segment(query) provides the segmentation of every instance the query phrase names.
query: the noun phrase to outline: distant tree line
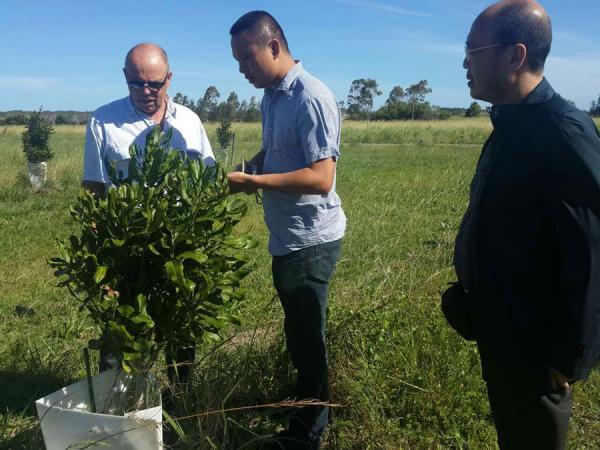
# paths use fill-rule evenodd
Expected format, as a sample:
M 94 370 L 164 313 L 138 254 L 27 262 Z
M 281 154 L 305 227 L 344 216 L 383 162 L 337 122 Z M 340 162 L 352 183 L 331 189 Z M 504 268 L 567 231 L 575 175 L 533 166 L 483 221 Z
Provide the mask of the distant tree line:
M 426 96 L 432 92 L 427 80 L 421 80 L 405 89 L 398 85 L 393 87 L 384 105 L 373 112 L 374 98 L 383 94 L 375 79 L 357 79 L 352 82 L 346 102 L 341 101 L 340 106 L 345 117 L 354 120 L 442 120 L 455 116 L 477 117 L 485 112 L 489 112 L 489 107 L 484 109 L 475 101 L 467 108 L 452 108 L 433 106 L 426 100 Z M 237 93 L 231 91 L 225 101 L 220 101 L 221 95 L 216 86 L 209 86 L 202 97 L 196 100 L 179 92 L 172 98 L 175 102 L 191 109 L 205 122 L 261 122 L 260 100 L 253 96 L 249 101 L 244 100 L 240 101 Z M 61 125 L 71 124 L 76 125 L 86 124 L 91 113 L 79 111 L 42 111 L 42 116 L 52 124 Z M 0 125 L 25 125 L 30 111 L 15 110 L 15 111 L 0 112 Z M 597 100 L 592 101 L 589 112 L 591 116 L 600 117 L 600 94 Z
M 86 124 L 89 119 L 90 113 L 88 112 L 74 111 L 41 111 L 41 116 L 47 121 L 52 124 L 61 125 L 79 125 Z M 0 125 L 25 125 L 29 117 L 32 113 L 29 111 L 10 111 L 8 112 L 0 112 Z
M 215 121 L 221 122 L 225 121 L 234 122 L 261 122 L 261 114 L 260 103 L 254 95 L 249 101 L 244 100 L 240 101 L 236 92 L 230 92 L 226 100 L 220 102 L 220 93 L 215 86 L 209 86 L 202 97 L 197 100 L 178 92 L 173 98 L 174 102 L 180 104 L 189 108 L 196 112 L 202 121 L 208 122 Z
M 426 100 L 426 96 L 432 92 L 427 80 L 421 80 L 405 89 L 398 85 L 393 87 L 384 105 L 375 111 L 373 111 L 374 98 L 382 94 L 376 79 L 356 79 L 351 84 L 345 109 L 342 101 L 340 104 L 347 118 L 361 120 L 443 120 L 457 114 L 464 114 L 464 108 L 444 108 L 433 106 Z

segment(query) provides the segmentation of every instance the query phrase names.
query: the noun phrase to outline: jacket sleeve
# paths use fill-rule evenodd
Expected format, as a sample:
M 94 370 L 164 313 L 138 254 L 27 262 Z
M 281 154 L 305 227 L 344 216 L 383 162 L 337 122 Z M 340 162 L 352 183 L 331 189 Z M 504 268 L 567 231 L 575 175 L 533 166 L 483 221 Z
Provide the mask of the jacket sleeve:
M 549 214 L 550 242 L 555 258 L 556 279 L 547 281 L 556 287 L 554 299 L 549 303 L 554 319 L 553 335 L 550 344 L 549 365 L 571 379 L 586 379 L 593 365 L 598 361 L 600 354 L 600 137 L 592 121 L 576 112 L 563 118 L 560 128 L 560 136 L 550 148 L 546 155 L 546 192 L 545 205 Z

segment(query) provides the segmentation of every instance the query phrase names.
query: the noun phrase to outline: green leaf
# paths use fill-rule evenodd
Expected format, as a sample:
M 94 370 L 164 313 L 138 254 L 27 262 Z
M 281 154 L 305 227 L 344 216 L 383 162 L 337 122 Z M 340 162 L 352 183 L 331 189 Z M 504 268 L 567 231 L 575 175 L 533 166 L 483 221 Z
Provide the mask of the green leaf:
M 128 305 L 122 305 L 117 308 L 118 312 L 125 317 L 130 317 L 135 313 L 135 309 L 132 306 Z
M 220 329 L 224 328 L 227 324 L 228 323 L 224 320 L 208 316 L 203 316 L 203 318 L 207 324 L 218 329 Z
M 155 244 L 149 244 L 148 247 L 149 250 L 153 253 L 158 256 L 161 256 L 161 254 L 156 248 L 154 245 Z
M 189 295 L 191 291 L 184 274 L 183 265 L 179 260 L 172 260 L 165 263 L 165 267 L 170 277 L 171 281 L 183 291 L 185 295 Z
M 96 284 L 100 284 L 101 282 L 105 277 L 107 273 L 108 267 L 106 266 L 98 266 L 96 269 L 94 276 L 94 280 Z
M 117 239 L 113 238 L 112 241 L 116 248 L 117 247 L 121 247 L 125 244 L 125 240 L 123 239 Z
M 201 264 L 206 262 L 208 260 L 208 256 L 197 249 L 196 251 L 190 251 L 184 252 L 180 254 L 177 256 L 179 260 L 191 259 Z

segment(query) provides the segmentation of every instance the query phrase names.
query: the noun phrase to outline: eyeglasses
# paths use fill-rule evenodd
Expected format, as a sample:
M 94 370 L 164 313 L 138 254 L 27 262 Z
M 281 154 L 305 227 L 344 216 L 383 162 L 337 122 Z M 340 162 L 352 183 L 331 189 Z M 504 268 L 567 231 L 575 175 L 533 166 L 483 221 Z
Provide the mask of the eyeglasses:
M 163 81 L 146 81 L 137 80 L 127 81 L 127 84 L 130 88 L 142 90 L 147 87 L 150 91 L 158 91 L 166 84 L 169 74 L 168 72 Z
M 513 42 L 500 42 L 502 43 L 498 43 L 485 46 L 479 47 L 473 49 L 469 49 L 467 45 L 469 44 L 465 45 L 465 53 L 466 57 L 468 57 L 473 54 L 484 50 L 498 47 L 508 45 L 514 45 L 517 43 Z

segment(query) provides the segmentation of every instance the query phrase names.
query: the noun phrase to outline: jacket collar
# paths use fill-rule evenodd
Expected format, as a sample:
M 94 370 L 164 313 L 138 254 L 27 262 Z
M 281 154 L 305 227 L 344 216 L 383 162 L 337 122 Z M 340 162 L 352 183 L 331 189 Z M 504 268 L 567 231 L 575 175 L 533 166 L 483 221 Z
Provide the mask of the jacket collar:
M 544 77 L 540 83 L 531 91 L 523 101 L 517 104 L 507 105 L 494 105 L 491 109 L 490 117 L 494 127 L 506 122 L 520 112 L 530 109 L 532 106 L 547 102 L 557 94 L 545 77 Z

